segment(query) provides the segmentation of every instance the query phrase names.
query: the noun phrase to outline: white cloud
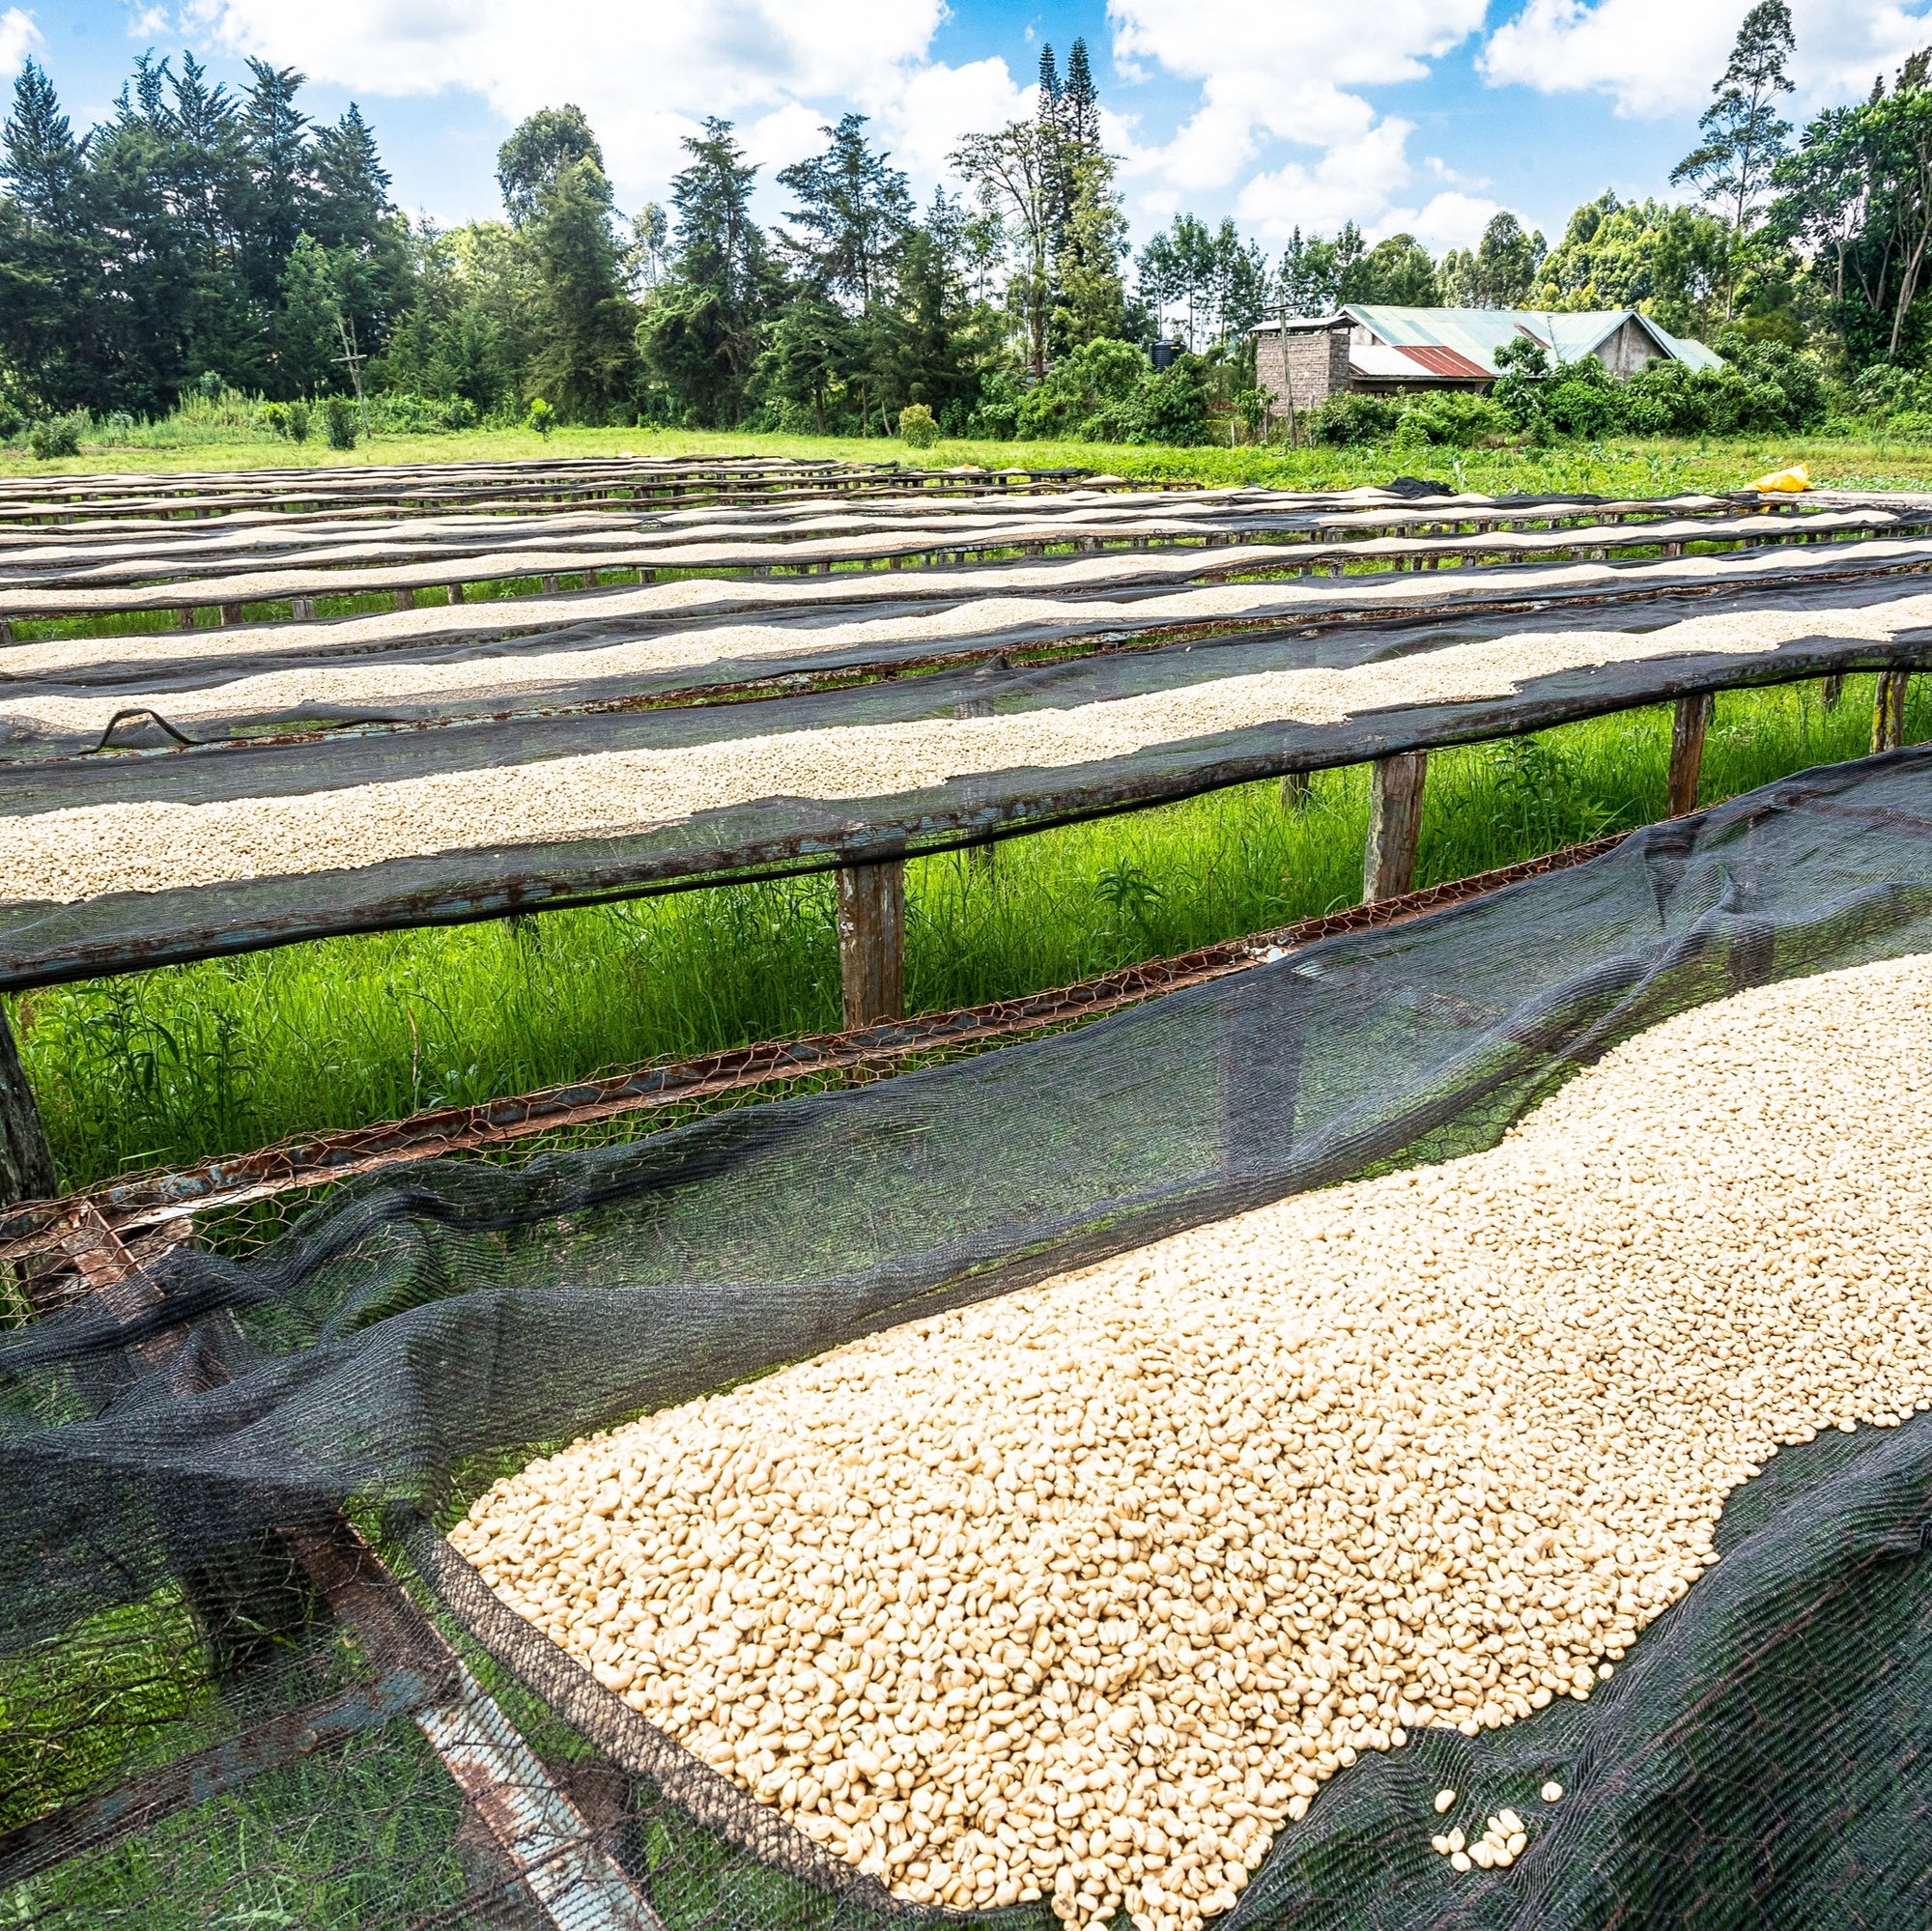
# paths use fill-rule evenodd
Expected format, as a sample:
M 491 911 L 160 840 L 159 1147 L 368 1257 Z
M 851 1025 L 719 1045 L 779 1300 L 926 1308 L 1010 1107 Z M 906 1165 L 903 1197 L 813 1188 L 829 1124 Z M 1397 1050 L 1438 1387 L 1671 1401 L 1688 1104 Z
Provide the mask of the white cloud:
M 338 0 L 325 7 L 299 0 L 186 0 L 185 18 L 233 51 L 298 66 L 314 79 L 354 89 L 364 98 L 470 89 L 510 123 L 547 105 L 577 102 L 596 128 L 621 202 L 659 194 L 686 160 L 679 144 L 708 115 L 734 121 L 749 153 L 771 172 L 819 146 L 818 127 L 850 110 L 874 116 L 877 135 L 923 186 L 940 172 L 945 154 L 970 127 L 998 125 L 1030 109 L 1031 92 L 1015 86 L 1002 60 L 986 60 L 954 69 L 929 63 L 925 53 L 945 13 L 944 0 L 700 0 L 700 4 L 639 5 L 636 0 Z
M 1359 8 L 1246 0 L 1110 0 L 1114 62 L 1153 66 L 1199 87 L 1199 107 L 1165 144 L 1123 150 L 1134 212 L 1145 220 L 1234 188 L 1236 217 L 1266 242 L 1280 242 L 1297 226 L 1308 232 L 1331 230 L 1347 219 L 1378 227 L 1414 171 L 1406 150 L 1410 123 L 1378 111 L 1357 89 L 1423 79 L 1435 61 L 1481 29 L 1486 0 L 1382 0 L 1368 21 Z
M 1651 117 L 1700 110 L 1726 60 L 1742 15 L 1739 0 L 1532 0 L 1492 35 L 1480 59 L 1481 71 L 1492 84 L 1519 83 L 1546 93 L 1588 90 L 1609 96 L 1622 115 Z M 1924 4 L 1909 8 L 1889 0 L 1792 0 L 1796 48 L 1792 66 L 1801 106 L 1862 96 L 1876 73 L 1895 70 L 1905 55 L 1932 40 L 1932 19 Z
M 32 48 L 43 41 L 33 15 L 14 6 L 0 14 L 0 74 L 13 75 L 22 66 Z
M 1365 221 L 1378 214 L 1409 178 L 1410 165 L 1405 153 L 1409 125 L 1399 120 L 1385 119 L 1362 130 L 1356 138 L 1335 143 L 1313 164 L 1294 162 L 1253 176 L 1241 189 L 1234 209 L 1237 223 L 1264 243 L 1284 243 L 1297 226 L 1306 234 L 1331 231 L 1350 219 Z
M 1475 246 L 1491 218 L 1501 211 L 1501 205 L 1493 200 L 1450 189 L 1435 195 L 1418 210 L 1387 209 L 1370 231 L 1372 241 L 1406 231 L 1434 253 Z

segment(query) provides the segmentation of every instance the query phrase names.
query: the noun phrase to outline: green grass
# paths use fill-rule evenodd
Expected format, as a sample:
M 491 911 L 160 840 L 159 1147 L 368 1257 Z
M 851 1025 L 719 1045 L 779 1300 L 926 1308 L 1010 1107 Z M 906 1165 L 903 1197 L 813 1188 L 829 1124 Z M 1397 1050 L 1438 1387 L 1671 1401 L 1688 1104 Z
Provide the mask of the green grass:
M 32 993 L 14 1004 L 20 1045 L 68 1185 L 85 1185 L 134 1168 L 243 1150 L 299 1131 L 347 1126 L 580 1078 L 604 1067 L 838 1027 L 839 999 L 831 881 L 819 878 L 708 890 L 518 921 L 333 941 Z M 1364 768 L 1321 775 L 1306 809 L 1288 809 L 1271 782 L 1009 841 L 986 861 L 956 853 L 916 862 L 909 869 L 907 988 L 915 1009 L 937 1009 L 1032 991 L 1355 902 L 1368 804 Z M 1658 707 L 1432 758 L 1418 884 L 1467 875 L 1662 814 L 1670 712 Z M 1816 683 L 1720 696 L 1705 752 L 1705 803 L 1795 770 L 1861 754 L 1868 746 L 1873 680 L 1851 678 L 1840 705 L 1826 713 Z M 1932 737 L 1932 697 L 1915 691 L 1909 736 Z
M 0 475 L 411 464 L 631 454 L 653 456 L 751 454 L 901 462 L 921 467 L 1079 467 L 1156 482 L 1330 487 L 1387 481 L 1398 473 L 1420 473 L 1474 490 L 1500 493 L 1548 490 L 1656 495 L 1682 489 L 1733 489 L 1786 462 L 1806 461 L 1819 484 L 1918 486 L 1932 476 L 1932 445 L 1914 438 L 1831 439 L 1804 435 L 1702 440 L 1621 440 L 1600 444 L 1566 443 L 1540 450 L 1417 448 L 1288 450 L 1277 446 L 1175 448 L 1063 441 L 1011 443 L 944 440 L 922 453 L 893 439 L 822 438 L 690 431 L 565 428 L 544 439 L 527 430 L 480 430 L 441 435 L 377 437 L 351 452 L 268 440 L 123 446 L 87 444 L 79 457 L 40 463 L 22 444 L 0 448 Z

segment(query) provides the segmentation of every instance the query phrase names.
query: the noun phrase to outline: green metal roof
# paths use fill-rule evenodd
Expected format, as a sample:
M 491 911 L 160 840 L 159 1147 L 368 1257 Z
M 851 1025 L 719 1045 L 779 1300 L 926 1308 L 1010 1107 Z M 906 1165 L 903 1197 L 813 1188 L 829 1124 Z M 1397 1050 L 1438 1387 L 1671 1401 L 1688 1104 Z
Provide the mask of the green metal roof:
M 1544 344 L 1557 360 L 1574 361 L 1590 353 L 1632 317 L 1658 341 L 1658 353 L 1695 368 L 1718 368 L 1720 359 L 1699 342 L 1675 337 L 1635 310 L 1560 312 L 1495 309 L 1404 307 L 1380 304 L 1349 304 L 1344 312 L 1385 342 L 1398 346 L 1435 346 L 1451 349 L 1495 374 L 1494 352 L 1525 333 Z

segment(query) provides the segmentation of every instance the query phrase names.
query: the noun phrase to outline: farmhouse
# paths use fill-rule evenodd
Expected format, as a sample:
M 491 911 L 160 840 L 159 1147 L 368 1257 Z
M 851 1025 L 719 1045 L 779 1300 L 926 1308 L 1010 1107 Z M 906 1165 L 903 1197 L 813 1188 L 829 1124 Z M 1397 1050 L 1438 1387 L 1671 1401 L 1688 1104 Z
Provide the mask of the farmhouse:
M 1312 408 L 1340 390 L 1381 392 L 1420 388 L 1463 388 L 1480 393 L 1499 376 L 1494 355 L 1511 341 L 1526 337 L 1538 342 L 1555 361 L 1574 361 L 1592 355 L 1624 381 L 1654 359 L 1678 360 L 1694 369 L 1718 367 L 1720 359 L 1701 342 L 1675 337 L 1650 318 L 1631 309 L 1569 312 L 1350 304 L 1332 315 L 1264 324 L 1256 328 L 1258 385 L 1274 396 L 1276 407 Z

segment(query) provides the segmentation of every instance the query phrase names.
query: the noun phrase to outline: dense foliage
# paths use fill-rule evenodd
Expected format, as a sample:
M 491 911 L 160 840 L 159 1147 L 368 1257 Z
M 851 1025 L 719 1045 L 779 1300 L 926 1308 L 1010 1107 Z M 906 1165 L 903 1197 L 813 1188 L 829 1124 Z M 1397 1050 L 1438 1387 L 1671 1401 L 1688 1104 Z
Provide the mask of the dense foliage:
M 0 433 L 51 456 L 152 419 L 348 446 L 359 436 L 565 423 L 1188 444 L 1290 434 L 1257 385 L 1252 330 L 1270 320 L 1363 303 L 1574 310 L 1634 307 L 1725 357 L 1717 372 L 1660 362 L 1620 387 L 1594 362 L 1538 367 L 1532 342 L 1489 394 L 1341 395 L 1314 412 L 1307 431 L 1326 442 L 1520 443 L 1617 435 L 1699 436 L 1932 421 L 1932 321 L 1925 260 L 1932 235 L 1932 60 L 1918 54 L 1862 102 L 1827 109 L 1797 133 L 1779 115 L 1794 41 L 1787 0 L 1756 0 L 1675 181 L 1695 192 L 1690 206 L 1605 195 L 1576 210 L 1554 248 L 1504 211 L 1472 247 L 1435 257 L 1410 235 L 1295 234 L 1275 261 L 1235 227 L 1179 214 L 1132 257 L 1086 47 L 1076 41 L 1064 74 L 1046 47 L 1032 117 L 964 140 L 951 159 L 955 183 L 922 207 L 856 112 L 822 129 L 823 148 L 775 175 L 784 213 L 768 228 L 753 215 L 760 176 L 727 121 L 706 121 L 665 193 L 626 221 L 615 209 L 597 135 L 576 105 L 543 109 L 516 128 L 497 156 L 504 217 L 445 232 L 398 213 L 371 128 L 355 106 L 329 127 L 300 111 L 301 74 L 256 61 L 234 95 L 193 62 L 141 57 L 108 122 L 76 136 L 41 68 L 25 65 L 0 140 Z

